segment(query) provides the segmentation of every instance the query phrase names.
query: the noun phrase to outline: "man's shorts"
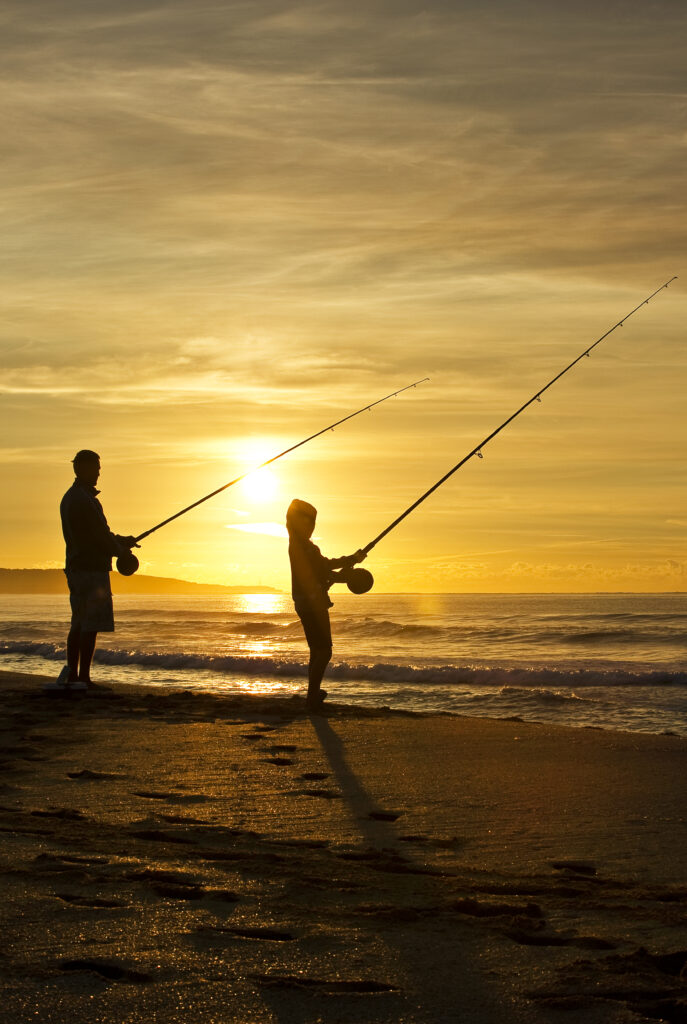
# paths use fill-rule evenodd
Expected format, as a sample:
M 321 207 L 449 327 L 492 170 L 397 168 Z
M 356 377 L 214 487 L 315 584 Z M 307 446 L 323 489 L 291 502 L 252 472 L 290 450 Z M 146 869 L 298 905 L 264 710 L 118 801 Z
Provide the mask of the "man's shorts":
M 296 611 L 302 623 L 309 648 L 320 650 L 332 650 L 332 642 L 331 629 L 328 609 L 324 607 L 320 608 L 303 605 L 296 606 Z
M 113 607 L 109 573 L 104 571 L 71 570 L 66 573 L 70 594 L 70 601 L 72 613 L 71 625 L 85 632 L 114 632 Z

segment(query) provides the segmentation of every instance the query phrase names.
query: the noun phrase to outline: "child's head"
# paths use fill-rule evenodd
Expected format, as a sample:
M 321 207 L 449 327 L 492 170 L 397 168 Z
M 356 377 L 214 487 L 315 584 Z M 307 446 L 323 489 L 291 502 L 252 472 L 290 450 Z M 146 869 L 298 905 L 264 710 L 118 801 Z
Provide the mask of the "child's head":
M 297 499 L 293 499 L 289 506 L 286 515 L 286 526 L 289 534 L 295 534 L 300 537 L 306 539 L 310 538 L 314 530 L 317 514 L 317 510 L 310 503 Z

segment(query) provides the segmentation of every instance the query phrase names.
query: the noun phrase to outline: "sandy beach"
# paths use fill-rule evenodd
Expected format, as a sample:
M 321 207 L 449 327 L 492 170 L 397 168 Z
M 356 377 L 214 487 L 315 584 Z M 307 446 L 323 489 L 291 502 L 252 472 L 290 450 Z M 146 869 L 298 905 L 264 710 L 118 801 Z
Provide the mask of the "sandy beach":
M 687 882 L 686 739 L 447 716 L 426 716 L 332 705 L 326 716 L 306 716 L 302 699 L 233 698 L 123 687 L 65 698 L 44 695 L 42 678 L 3 673 L 2 804 L 3 944 L 1 1022 L 13 1022 L 322 1022 L 687 1021 Z

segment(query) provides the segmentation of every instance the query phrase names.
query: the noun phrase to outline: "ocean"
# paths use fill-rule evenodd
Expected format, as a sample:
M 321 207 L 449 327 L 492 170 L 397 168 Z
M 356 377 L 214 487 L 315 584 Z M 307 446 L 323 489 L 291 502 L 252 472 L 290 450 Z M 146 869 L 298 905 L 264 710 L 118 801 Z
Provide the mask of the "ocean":
M 518 718 L 573 726 L 687 735 L 687 594 L 634 595 L 355 595 L 335 593 L 332 614 L 334 657 L 324 684 L 332 700 L 424 712 L 445 712 L 478 717 Z M 100 681 L 132 682 L 220 692 L 289 695 L 304 692 L 308 652 L 289 596 L 248 594 L 227 596 L 165 596 L 115 597 L 117 633 L 100 635 L 93 676 Z M 0 595 L 0 668 L 57 675 L 63 656 L 69 617 L 67 596 Z

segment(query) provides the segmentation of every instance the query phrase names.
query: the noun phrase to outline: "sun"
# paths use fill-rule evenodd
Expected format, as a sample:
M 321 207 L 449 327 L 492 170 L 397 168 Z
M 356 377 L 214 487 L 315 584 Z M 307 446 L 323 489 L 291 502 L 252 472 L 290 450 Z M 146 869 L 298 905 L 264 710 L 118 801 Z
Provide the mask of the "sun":
M 271 499 L 275 494 L 277 490 L 277 477 L 273 472 L 266 468 L 262 468 L 251 473 L 241 482 L 241 489 L 245 497 L 254 502 L 265 502 Z

